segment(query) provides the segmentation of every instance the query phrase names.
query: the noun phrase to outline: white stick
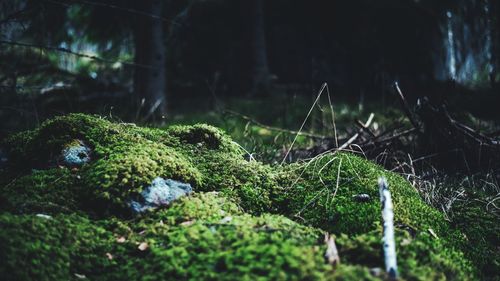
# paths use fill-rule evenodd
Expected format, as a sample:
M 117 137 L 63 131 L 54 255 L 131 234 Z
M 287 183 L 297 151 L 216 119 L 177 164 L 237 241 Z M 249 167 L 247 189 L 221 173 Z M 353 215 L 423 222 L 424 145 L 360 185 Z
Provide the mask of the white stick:
M 397 276 L 396 245 L 395 246 L 394 228 L 393 221 L 394 217 L 392 200 L 388 185 L 385 177 L 380 177 L 378 180 L 379 189 L 382 208 L 383 228 L 383 245 L 386 270 L 390 278 L 395 279 Z

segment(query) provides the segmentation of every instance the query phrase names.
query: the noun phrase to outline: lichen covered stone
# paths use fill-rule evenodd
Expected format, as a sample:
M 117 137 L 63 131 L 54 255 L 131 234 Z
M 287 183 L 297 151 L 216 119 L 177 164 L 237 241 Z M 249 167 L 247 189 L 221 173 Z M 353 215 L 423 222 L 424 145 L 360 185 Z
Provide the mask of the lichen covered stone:
M 424 203 L 415 189 L 403 178 L 355 155 L 344 153 L 325 155 L 306 162 L 280 166 L 272 166 L 244 159 L 245 152 L 219 129 L 207 125 L 175 126 L 163 130 L 110 122 L 102 118 L 80 114 L 71 114 L 44 122 L 39 128 L 12 136 L 3 143 L 9 156 L 8 166 L 0 171 L 0 262 L 0 276 L 6 276 L 5 280 L 53 280 L 85 278 L 103 280 L 257 280 L 379 280 L 388 277 L 375 269 L 382 268 L 380 203 L 376 200 L 355 199 L 361 194 L 366 198 L 378 198 L 377 177 L 387 177 L 393 197 L 398 258 L 401 277 L 410 280 L 467 280 L 478 278 L 484 264 L 477 260 L 481 252 L 470 246 L 462 231 L 446 221 L 441 213 Z M 324 258 L 326 247 L 323 240 L 326 231 L 335 235 L 341 264 L 336 267 L 327 264 Z M 60 165 L 60 156 L 85 149 L 89 157 L 77 164 Z M 76 144 L 77 150 L 67 151 L 69 144 Z M 52 219 L 41 219 L 37 214 L 50 215 Z
M 169 179 L 166 180 L 160 177 L 156 177 L 152 182 L 151 185 L 141 192 L 141 198 L 136 201 L 134 200 L 130 201 L 130 206 L 135 213 L 142 213 L 146 211 L 152 210 L 162 206 L 167 206 L 179 198 L 183 196 L 187 195 L 192 192 L 192 188 L 190 184 L 188 184 L 173 180 Z
M 64 147 L 62 151 L 62 155 L 63 163 L 71 167 L 77 167 L 89 162 L 90 160 L 91 149 L 87 146 L 80 140 L 75 140 Z

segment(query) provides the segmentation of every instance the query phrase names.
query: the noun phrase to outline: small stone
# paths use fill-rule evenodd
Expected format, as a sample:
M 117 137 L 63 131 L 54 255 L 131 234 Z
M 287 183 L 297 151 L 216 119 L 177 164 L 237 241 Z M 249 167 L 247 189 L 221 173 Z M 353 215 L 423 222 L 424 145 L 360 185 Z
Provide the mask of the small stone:
M 122 236 L 116 239 L 118 240 L 115 240 L 119 243 L 123 243 L 126 242 L 126 238 Z
M 109 260 L 113 260 L 113 258 L 114 258 L 112 254 L 108 252 L 107 254 L 106 252 L 106 255 Z
M 356 200 L 358 202 L 367 202 L 371 200 L 371 198 L 368 194 L 362 193 L 360 194 L 353 195 L 354 200 Z
M 91 149 L 80 140 L 75 140 L 68 144 L 62 151 L 62 159 L 65 165 L 75 168 L 81 166 L 86 163 L 90 162 Z

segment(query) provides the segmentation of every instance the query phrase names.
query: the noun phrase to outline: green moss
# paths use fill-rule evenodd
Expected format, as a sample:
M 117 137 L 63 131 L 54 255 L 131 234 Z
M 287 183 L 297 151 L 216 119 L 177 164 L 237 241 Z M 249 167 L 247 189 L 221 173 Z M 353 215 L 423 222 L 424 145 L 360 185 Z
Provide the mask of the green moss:
M 113 123 L 100 118 L 79 114 L 55 118 L 42 124 L 38 129 L 13 136 L 6 141 L 11 158 L 4 182 L 9 183 L 0 187 L 0 211 L 25 215 L 5 215 L 6 227 L 0 231 L 1 235 L 14 235 L 20 230 L 24 248 L 40 244 L 39 240 L 57 231 L 72 231 L 77 242 L 62 242 L 65 237 L 56 235 L 49 241 L 61 249 L 61 260 L 83 266 L 77 269 L 93 279 L 233 279 L 306 279 L 371 280 L 370 268 L 382 267 L 380 211 L 377 177 L 387 177 L 393 197 L 401 275 L 409 280 L 450 279 L 466 280 L 473 278 L 476 270 L 470 260 L 479 255 L 467 243 L 462 233 L 446 222 L 442 214 L 424 203 L 415 189 L 404 179 L 352 154 L 341 153 L 319 157 L 309 162 L 274 167 L 245 159 L 245 152 L 219 129 L 207 125 L 177 126 L 164 130 Z M 130 216 L 128 203 L 136 198 L 157 177 L 169 178 L 192 184 L 196 195 L 183 198 L 168 206 L 135 218 Z M 61 167 L 58 161 L 62 148 L 81 139 L 92 151 L 91 161 L 79 167 Z M 335 272 L 324 261 L 323 230 L 336 234 L 342 263 Z M 39 225 L 27 226 L 35 213 L 64 214 Z M 44 229 L 34 240 L 25 234 L 31 227 Z M 372 198 L 366 202 L 358 202 L 353 196 L 364 193 Z M 48 268 L 56 274 L 71 274 L 61 264 L 60 268 Z M 85 255 L 74 260 L 65 252 L 82 251 Z M 114 256 L 112 260 L 102 261 L 102 250 Z M 15 247 L 16 241 L 8 240 L 1 247 Z M 7 249 L 11 259 L 18 260 L 17 252 Z M 142 251 L 136 248 L 145 241 L 149 249 Z M 99 242 L 87 236 L 95 232 L 99 233 Z M 126 240 L 122 244 L 115 241 L 121 235 Z M 82 250 L 73 244 L 88 246 L 89 250 Z M 37 271 L 37 264 L 25 264 Z
M 418 231 L 426 231 L 430 227 L 440 236 L 447 234 L 449 227 L 441 213 L 424 203 L 415 189 L 403 178 L 359 157 L 344 153 L 340 153 L 333 155 L 326 155 L 307 163 L 286 166 L 281 170 L 279 178 L 280 184 L 285 189 L 279 200 L 281 211 L 291 216 L 299 217 L 309 224 L 323 227 L 334 233 L 360 234 L 378 228 L 377 224 L 380 220 L 380 213 L 379 194 L 377 181 L 378 177 L 383 176 L 387 178 L 393 199 L 395 218 L 396 223 L 410 227 Z M 359 202 L 353 197 L 358 194 L 368 194 L 370 198 L 369 202 Z
M 171 149 L 161 144 L 152 143 L 147 146 L 140 144 L 136 146 L 122 147 L 86 166 L 83 170 L 83 174 L 85 186 L 93 191 L 93 197 L 99 201 L 103 202 L 102 207 L 111 204 L 118 207 L 127 208 L 128 201 L 135 197 L 157 177 L 170 178 L 193 184 L 195 186 L 199 185 L 201 175 L 186 159 Z
M 164 223 L 154 222 L 154 217 L 140 218 L 124 223 L 116 220 L 100 221 L 91 221 L 84 217 L 73 215 L 59 215 L 52 218 L 44 218 L 31 215 L 0 215 L 0 257 L 4 262 L 0 264 L 0 275 L 7 280 L 62 280 L 75 279 L 76 274 L 95 280 L 173 280 L 186 279 L 195 280 L 234 279 L 251 280 L 261 279 L 270 280 L 325 280 L 332 272 L 331 267 L 325 264 L 323 259 L 324 247 L 320 244 L 322 234 L 319 230 L 303 226 L 281 216 L 269 215 L 255 217 L 241 213 L 233 203 L 213 192 L 184 199 L 167 210 L 155 214 L 156 219 L 167 218 Z M 191 224 L 181 223 L 181 219 L 195 219 Z M 221 222 L 221 216 L 232 218 Z M 168 219 L 173 215 L 177 216 L 175 220 Z
M 64 280 L 75 279 L 75 274 L 90 276 L 104 273 L 111 269 L 113 265 L 112 261 L 107 258 L 106 253 L 110 251 L 112 238 L 111 233 L 85 218 L 75 215 L 59 215 L 52 218 L 46 218 L 33 215 L 19 215 L 1 214 L 0 219 L 0 274 L 3 280 Z
M 268 215 L 261 217 L 253 217 L 249 215 L 237 215 L 226 221 L 195 220 L 188 224 L 180 224 L 175 226 L 164 224 L 151 224 L 141 232 L 142 236 L 130 236 L 126 238 L 134 244 L 146 242 L 149 246 L 143 260 L 126 259 L 124 276 L 133 279 L 158 279 L 169 278 L 175 280 L 183 279 L 198 280 L 222 279 L 227 280 L 254 280 L 258 279 L 271 280 L 318 280 L 325 279 L 331 268 L 324 263 L 323 254 L 324 249 L 318 245 L 318 239 L 321 233 L 317 230 L 301 226 L 283 217 Z
M 444 240 L 434 238 L 431 234 L 425 232 L 413 235 L 404 230 L 396 229 L 396 243 L 400 274 L 407 280 L 468 280 L 473 279 L 475 273 L 471 264 L 464 256 L 462 252 L 453 249 Z M 337 244 L 339 249 L 339 255 L 350 264 L 367 266 L 370 268 L 384 268 L 383 260 L 379 258 L 384 255 L 380 244 L 381 230 L 375 230 L 362 234 L 349 236 L 345 234 L 340 235 L 337 240 Z
M 445 220 L 443 214 L 424 203 L 415 189 L 402 177 L 386 171 L 374 164 L 349 154 L 340 153 L 335 155 L 327 155 L 304 164 L 298 164 L 284 167 L 280 173 L 279 180 L 284 188 L 281 198 L 277 202 L 280 206 L 280 212 L 309 225 L 319 227 L 330 232 L 338 234 L 343 238 L 338 241 L 340 245 L 347 243 L 349 251 L 345 253 L 349 262 L 376 267 L 383 267 L 381 256 L 380 237 L 382 237 L 380 222 L 380 207 L 377 180 L 380 176 L 387 177 L 394 203 L 395 224 L 399 233 L 398 240 L 405 239 L 404 246 L 398 247 L 400 265 L 404 277 L 415 280 L 429 280 L 450 278 L 462 280 L 471 278 L 475 274 L 472 264 L 462 252 L 467 244 L 460 232 L 452 228 Z M 367 202 L 358 202 L 353 196 L 364 193 L 369 195 L 371 199 Z M 432 239 L 431 232 L 439 238 Z M 415 237 L 407 237 L 409 232 Z
M 203 193 L 198 193 L 192 196 L 179 199 L 176 203 L 169 208 L 164 208 L 141 218 L 141 227 L 146 227 L 151 223 L 155 223 L 162 222 L 171 225 L 177 225 L 183 223 L 190 222 L 194 220 L 201 220 L 209 222 L 217 222 L 228 216 L 245 214 L 234 202 L 221 194 L 217 192 L 205 192 Z
M 453 225 L 457 228 L 461 230 L 466 241 L 464 248 L 470 259 L 475 261 L 480 270 L 482 277 L 486 280 L 498 280 L 500 269 L 500 252 L 498 249 L 500 238 L 500 225 L 498 222 L 498 217 L 484 209 L 481 201 L 471 200 L 462 204 L 458 204 L 453 208 L 454 212 L 452 218 Z
M 79 209 L 83 193 L 79 187 L 77 175 L 73 174 L 69 169 L 64 168 L 60 169 L 55 169 L 40 171 L 33 171 L 31 175 L 18 178 L 14 180 L 1 189 L 0 198 L 0 210 L 16 213 L 44 213 L 53 214 L 74 212 Z

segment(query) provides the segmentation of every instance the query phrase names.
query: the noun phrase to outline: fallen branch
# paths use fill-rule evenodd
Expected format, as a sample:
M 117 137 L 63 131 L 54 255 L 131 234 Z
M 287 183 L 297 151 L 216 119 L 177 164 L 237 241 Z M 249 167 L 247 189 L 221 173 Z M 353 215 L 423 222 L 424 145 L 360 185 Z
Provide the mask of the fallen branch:
M 262 128 L 277 132 L 284 133 L 292 135 L 298 135 L 321 140 L 329 139 L 333 139 L 334 138 L 330 137 L 299 131 L 289 130 L 277 127 L 266 125 L 250 117 L 234 111 L 230 110 L 225 110 L 222 112 L 238 117 Z
M 404 111 L 414 128 L 419 129 L 420 127 L 413 114 L 399 86 L 398 82 L 394 82 L 394 87 L 400 98 L 401 103 Z
M 359 136 L 363 131 L 370 126 L 373 120 L 375 114 L 371 113 L 367 121 L 363 125 L 358 132 L 354 135 L 347 141 L 337 149 L 335 149 L 339 151 L 344 149 L 351 145 Z
M 397 272 L 397 268 L 396 249 L 394 233 L 394 227 L 393 218 L 394 220 L 393 206 L 391 196 L 387 182 L 384 177 L 380 177 L 378 181 L 379 187 L 380 196 L 382 213 L 383 225 L 383 244 L 384 256 L 386 271 L 391 279 L 396 279 L 398 274 Z

